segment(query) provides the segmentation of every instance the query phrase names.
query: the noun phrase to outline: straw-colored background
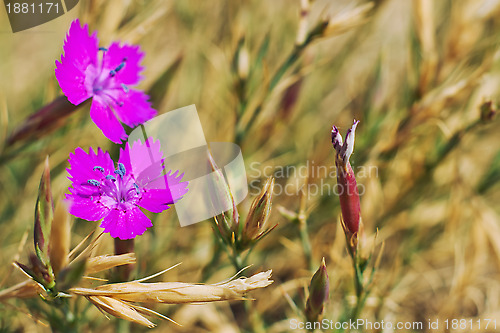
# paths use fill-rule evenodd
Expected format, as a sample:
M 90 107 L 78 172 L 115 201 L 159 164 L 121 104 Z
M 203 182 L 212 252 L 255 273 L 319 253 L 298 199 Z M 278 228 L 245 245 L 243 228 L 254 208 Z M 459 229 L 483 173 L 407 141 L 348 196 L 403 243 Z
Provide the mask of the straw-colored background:
M 378 227 L 378 241 L 386 244 L 374 289 L 360 317 L 381 321 L 425 321 L 429 319 L 496 319 L 500 330 L 500 220 L 499 193 L 500 165 L 498 120 L 478 122 L 482 102 L 498 102 L 500 77 L 499 29 L 500 1 L 488 0 L 429 1 L 392 0 L 376 1 L 364 19 L 349 16 L 362 1 L 315 1 L 308 15 L 309 28 L 322 19 L 335 18 L 338 25 L 303 51 L 303 55 L 270 94 L 266 89 L 270 79 L 292 50 L 299 30 L 300 1 L 287 0 L 271 1 L 82 1 L 72 12 L 41 26 L 12 35 L 4 9 L 0 9 L 0 137 L 3 141 L 26 117 L 61 93 L 54 75 L 55 60 L 60 58 L 64 37 L 71 21 L 77 17 L 98 32 L 101 47 L 115 40 L 139 44 L 145 52 L 142 88 L 148 90 L 176 60 L 180 61 L 170 82 L 153 102 L 160 113 L 195 103 L 208 141 L 234 141 L 238 99 L 235 90 L 237 75 L 231 64 L 239 41 L 243 36 L 251 72 L 247 86 L 249 113 L 264 99 L 262 112 L 240 141 L 250 183 L 261 186 L 266 177 L 286 166 L 295 166 L 296 170 L 333 170 L 334 160 L 329 134 L 334 123 L 345 133 L 354 118 L 360 120 L 352 162 L 356 172 L 360 166 L 371 171 L 357 178 L 367 191 L 361 197 L 362 216 L 368 243 Z M 59 129 L 41 138 L 0 167 L 0 280 L 3 288 L 20 281 L 23 276 L 9 265 L 18 256 L 24 261 L 32 244 L 33 210 L 44 158 L 49 153 L 54 195 L 59 197 L 69 185 L 66 172 L 68 154 L 78 147 L 112 147 L 88 116 L 88 105 L 70 116 Z M 279 206 L 298 213 L 300 202 L 299 188 L 305 183 L 304 174 L 276 174 L 276 183 L 290 192 L 274 195 L 271 224 L 280 223 L 250 254 L 251 272 L 273 269 L 274 285 L 252 295 L 266 332 L 288 332 L 290 319 L 298 317 L 284 295 L 288 295 L 302 308 L 305 288 L 313 273 L 307 267 L 296 225 L 280 215 Z M 136 240 L 139 276 L 146 276 L 181 261 L 182 265 L 160 279 L 169 281 L 201 282 L 202 272 L 211 260 L 213 241 L 210 222 L 180 228 L 173 208 L 153 218 L 155 226 Z M 323 317 L 336 320 L 353 295 L 352 269 L 339 223 L 338 199 L 330 191 L 337 181 L 323 172 L 309 180 L 309 199 L 305 201 L 314 268 L 325 257 L 330 277 L 330 299 Z M 167 322 L 157 322 L 160 330 L 171 332 L 239 332 L 239 328 L 227 303 L 190 306 L 164 306 L 155 308 L 184 325 L 181 329 Z M 12 302 L 19 310 L 0 304 L 0 329 L 36 332 L 44 329 L 28 316 L 23 301 Z M 81 309 L 86 309 L 83 329 L 113 332 L 115 325 L 82 299 Z M 217 282 L 235 274 L 224 255 L 207 282 Z M 98 224 L 79 221 L 73 225 L 73 244 L 77 243 Z M 284 91 L 294 84 L 300 88 L 287 94 L 298 98 L 290 108 L 283 107 Z M 270 45 L 261 62 L 257 63 L 259 48 L 268 35 Z M 239 206 L 242 221 L 247 214 L 250 199 Z M 110 254 L 113 245 L 110 238 L 99 251 Z M 26 230 L 30 233 L 25 247 L 17 249 Z

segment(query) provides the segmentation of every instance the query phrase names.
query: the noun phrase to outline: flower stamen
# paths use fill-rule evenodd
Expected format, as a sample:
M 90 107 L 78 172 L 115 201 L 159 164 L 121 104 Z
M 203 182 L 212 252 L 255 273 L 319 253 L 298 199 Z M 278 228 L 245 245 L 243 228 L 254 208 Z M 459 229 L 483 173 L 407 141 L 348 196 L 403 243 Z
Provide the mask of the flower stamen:
M 120 107 L 123 106 L 123 102 L 119 101 L 113 96 L 108 92 L 106 91 L 101 94 L 107 96 L 110 100 Z M 111 103 L 108 103 L 108 106 L 111 108 L 111 105 L 109 105 Z
M 105 178 L 109 180 L 112 180 L 114 183 L 116 180 L 116 178 L 115 177 L 111 175 L 107 175 Z
M 99 186 L 102 184 L 98 181 L 93 179 L 89 179 L 87 182 L 92 185 L 95 186 Z
M 114 173 L 120 175 L 123 180 L 124 175 L 125 177 L 126 171 L 125 167 L 123 163 L 118 163 L 118 167 L 117 170 L 114 171 Z
M 127 58 L 123 58 L 122 62 L 113 70 L 110 71 L 109 74 L 111 77 L 114 77 L 118 71 L 119 72 L 125 65 L 125 61 L 126 63 Z

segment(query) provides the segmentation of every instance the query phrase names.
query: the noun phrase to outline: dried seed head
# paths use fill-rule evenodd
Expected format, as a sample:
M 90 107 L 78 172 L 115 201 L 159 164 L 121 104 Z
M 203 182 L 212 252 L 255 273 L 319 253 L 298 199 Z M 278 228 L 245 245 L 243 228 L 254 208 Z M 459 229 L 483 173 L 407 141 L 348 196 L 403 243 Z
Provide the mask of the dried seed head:
M 134 253 L 125 253 L 127 254 L 115 255 L 105 255 L 89 258 L 87 262 L 85 273 L 88 274 L 92 274 L 110 269 L 117 266 L 132 264 L 136 264 L 136 259 Z
M 238 53 L 238 65 L 237 67 L 238 75 L 242 80 L 246 80 L 249 74 L 250 62 L 249 57 L 250 59 L 249 53 L 246 47 L 243 45 L 240 49 Z
M 312 1 L 313 0 L 301 0 L 300 3 L 301 8 L 300 9 L 300 17 L 296 40 L 296 45 L 302 45 L 305 41 L 307 37 L 307 30 L 309 25 L 308 22 L 308 18 Z
M 268 286 L 273 282 L 270 278 L 272 271 L 269 271 L 256 274 L 249 278 L 241 278 L 227 282 L 209 285 L 174 282 L 144 283 L 135 281 L 102 285 L 94 289 L 84 288 L 72 288 L 69 292 L 73 294 L 85 296 L 106 296 L 123 301 L 147 303 L 162 303 L 171 304 L 192 303 L 235 300 L 240 300 L 244 299 L 247 292 Z
M 327 26 L 323 34 L 324 37 L 329 37 L 339 35 L 344 33 L 352 29 L 361 25 L 366 22 L 366 17 L 368 13 L 374 6 L 374 2 L 370 2 L 356 7 L 349 11 L 345 11 L 332 18 L 327 21 Z
M 238 41 L 237 46 L 232 58 L 232 63 L 231 65 L 233 73 L 235 73 L 241 83 L 245 82 L 248 77 L 250 71 L 250 67 L 249 54 L 247 47 L 245 45 L 245 36 L 241 36 Z
M 329 279 L 324 258 L 323 259 L 321 265 L 313 276 L 310 283 L 309 290 L 309 296 L 306 303 L 306 307 L 304 312 L 308 321 L 317 321 L 319 316 L 322 314 L 325 302 L 329 299 Z
M 32 280 L 26 280 L 22 282 L 7 289 L 0 291 L 0 301 L 7 300 L 11 298 L 29 298 L 34 297 L 41 293 L 42 293 L 42 289 L 39 284 Z
M 254 200 L 250 209 L 243 229 L 242 240 L 243 246 L 247 247 L 262 238 L 266 234 L 272 230 L 276 225 L 271 228 L 267 228 L 267 222 L 270 216 L 272 205 L 272 198 L 274 186 L 274 177 L 269 177 L 261 192 Z

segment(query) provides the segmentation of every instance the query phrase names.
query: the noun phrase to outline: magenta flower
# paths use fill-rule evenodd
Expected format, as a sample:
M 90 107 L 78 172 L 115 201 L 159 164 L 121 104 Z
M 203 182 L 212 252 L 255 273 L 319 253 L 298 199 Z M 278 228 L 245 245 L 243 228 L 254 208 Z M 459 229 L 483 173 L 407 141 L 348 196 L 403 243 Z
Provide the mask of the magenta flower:
M 137 46 L 121 45 L 117 42 L 112 43 L 108 49 L 99 47 L 96 32 L 89 36 L 88 25 L 81 27 L 78 19 L 72 22 L 63 47 L 64 53 L 61 57 L 61 62 L 56 61 L 55 75 L 63 92 L 71 103 L 77 105 L 88 99 L 93 98 L 90 110 L 90 116 L 93 121 L 108 139 L 116 143 L 120 143 L 128 136 L 119 121 L 130 127 L 134 127 L 150 119 L 156 115 L 156 111 L 152 109 L 148 101 L 149 97 L 141 91 L 128 88 L 139 83 L 141 78 L 139 74 L 143 69 L 139 64 L 144 55 Z
M 339 197 L 343 220 L 349 232 L 355 234 L 359 231 L 360 219 L 360 204 L 359 193 L 354 173 L 349 161 L 350 156 L 353 152 L 354 146 L 355 131 L 359 121 L 354 121 L 353 126 L 347 131 L 344 144 L 342 138 L 336 126 L 332 126 L 332 143 L 336 153 L 337 181 L 339 187 Z
M 69 189 L 71 193 L 65 195 L 70 204 L 69 212 L 74 216 L 91 221 L 97 221 L 102 219 L 101 227 L 114 238 L 131 239 L 143 234 L 152 224 L 148 217 L 138 207 L 142 207 L 156 214 L 168 209 L 170 205 L 178 201 L 187 191 L 187 182 L 180 182 L 183 175 L 164 171 L 163 159 L 159 141 L 154 142 L 151 138 L 144 143 L 137 141 L 130 147 L 127 142 L 125 149 L 121 149 L 117 168 L 107 152 L 98 149 L 97 153 L 92 149 L 87 153 L 79 147 L 70 156 L 69 160 L 70 166 L 67 170 L 71 177 L 72 185 Z

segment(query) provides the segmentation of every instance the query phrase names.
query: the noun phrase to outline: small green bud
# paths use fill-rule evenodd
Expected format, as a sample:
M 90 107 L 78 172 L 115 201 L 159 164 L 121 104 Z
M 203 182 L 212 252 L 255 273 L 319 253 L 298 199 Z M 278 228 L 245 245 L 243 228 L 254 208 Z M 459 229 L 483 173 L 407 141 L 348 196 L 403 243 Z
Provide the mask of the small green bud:
M 43 264 L 36 254 L 31 253 L 28 258 L 29 260 L 29 266 L 16 262 L 16 265 L 25 273 L 35 281 L 39 283 L 42 286 L 48 291 L 53 289 L 55 285 L 55 281 L 53 273 L 51 267 Z
M 267 228 L 267 222 L 270 216 L 272 205 L 272 198 L 274 186 L 274 177 L 269 177 L 260 194 L 254 200 L 249 211 L 243 230 L 242 238 L 243 246 L 247 247 L 260 239 L 273 229 L 276 225 L 271 228 Z
M 308 321 L 317 321 L 319 316 L 322 314 L 325 302 L 329 299 L 329 279 L 324 258 L 319 268 L 313 276 L 310 283 L 309 290 L 309 298 L 307 299 L 306 306 L 304 313 Z
M 84 274 L 86 265 L 86 258 L 82 258 L 84 259 L 77 260 L 73 262 L 69 265 L 60 271 L 57 277 L 57 288 L 62 291 L 66 290 L 77 284 L 80 281 Z
M 213 171 L 214 189 L 212 196 L 214 203 L 214 213 L 218 213 L 214 218 L 217 229 L 226 244 L 233 245 L 239 230 L 239 214 L 233 197 L 231 191 L 222 171 L 215 162 L 210 152 L 208 156 L 209 159 L 210 167 Z M 220 212 L 220 207 L 229 207 L 227 211 Z
M 491 121 L 495 116 L 497 112 L 497 108 L 496 107 L 491 100 L 484 102 L 480 107 L 480 116 L 482 121 L 485 122 Z
M 34 235 L 34 243 L 36 254 L 40 260 L 45 266 L 50 265 L 48 257 L 50 230 L 54 214 L 54 208 L 50 184 L 50 172 L 48 156 L 46 156 L 45 165 L 40 182 L 38 196 L 35 208 Z

